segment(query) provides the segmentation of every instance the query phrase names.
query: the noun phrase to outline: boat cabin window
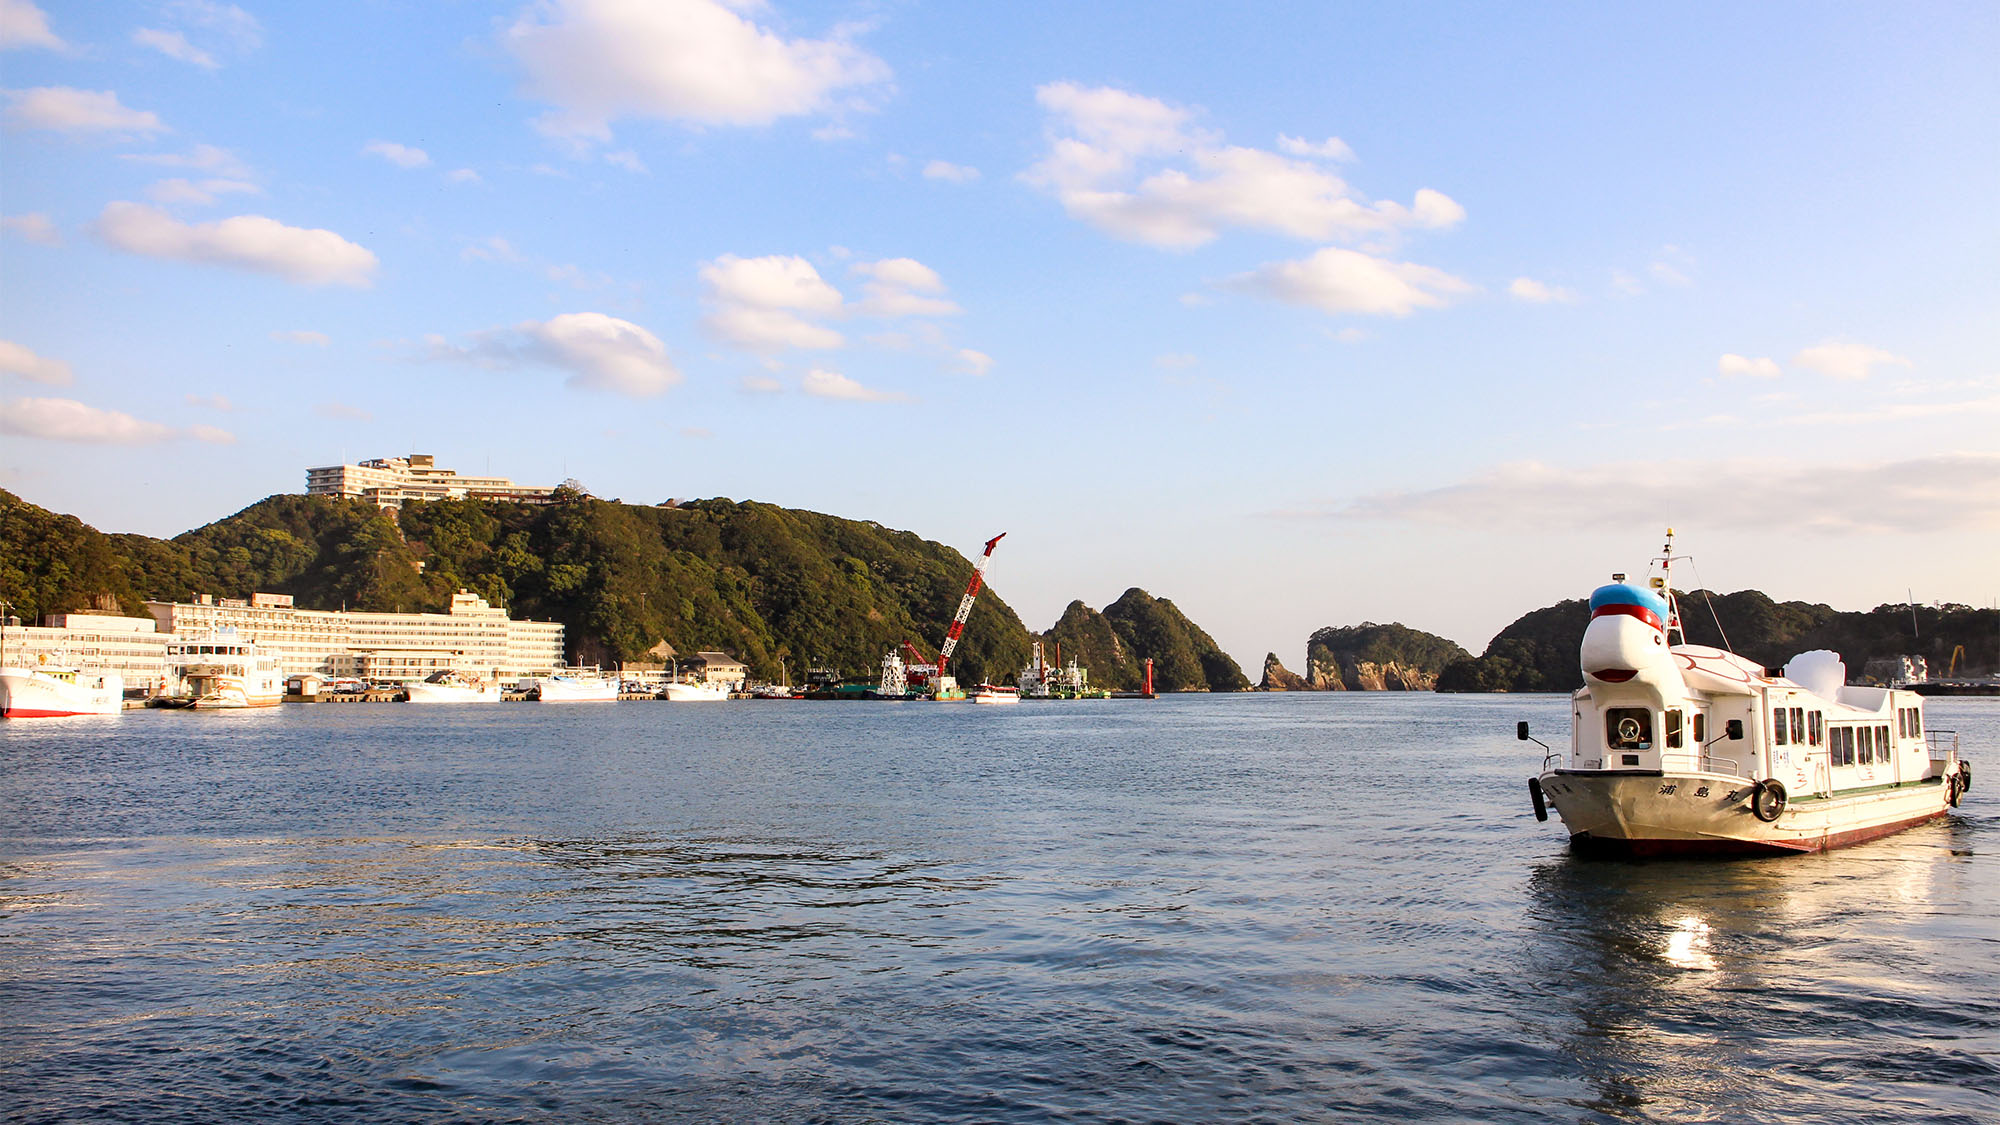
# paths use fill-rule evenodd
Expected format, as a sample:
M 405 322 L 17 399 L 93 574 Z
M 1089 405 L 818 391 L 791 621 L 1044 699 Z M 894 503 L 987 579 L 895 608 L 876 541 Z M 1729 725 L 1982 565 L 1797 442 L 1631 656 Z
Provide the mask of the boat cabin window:
M 1863 727 L 1859 729 L 1858 744 L 1858 760 L 1861 765 L 1872 765 L 1874 760 L 1873 745 L 1874 730 L 1870 727 Z
M 1800 707 L 1791 707 L 1790 712 L 1790 731 L 1793 744 L 1805 744 L 1807 740 L 1804 716 L 1804 709 Z
M 1665 743 L 1668 748 L 1680 748 L 1683 744 L 1683 713 L 1679 710 L 1667 710 L 1664 715 Z
M 1651 712 L 1643 708 L 1613 708 L 1606 711 L 1608 741 L 1611 748 L 1619 750 L 1649 750 L 1653 743 Z
M 1696 744 L 1706 744 L 1706 726 L 1705 715 L 1701 713 L 1696 713 L 1693 718 L 1693 734 Z
M 1808 728 L 1809 744 L 1817 746 L 1823 743 L 1823 735 L 1822 712 L 1812 710 L 1809 714 L 1809 724 Z
M 1891 745 L 1888 727 L 1886 723 L 1877 727 L 1878 760 L 1886 763 L 1891 760 Z
M 1839 766 L 1850 766 L 1855 764 L 1855 747 L 1854 728 L 1845 726 L 1829 727 L 1829 764 Z
M 1788 745 L 1788 726 L 1786 713 L 1783 708 L 1773 708 L 1772 737 L 1774 745 L 1781 746 Z

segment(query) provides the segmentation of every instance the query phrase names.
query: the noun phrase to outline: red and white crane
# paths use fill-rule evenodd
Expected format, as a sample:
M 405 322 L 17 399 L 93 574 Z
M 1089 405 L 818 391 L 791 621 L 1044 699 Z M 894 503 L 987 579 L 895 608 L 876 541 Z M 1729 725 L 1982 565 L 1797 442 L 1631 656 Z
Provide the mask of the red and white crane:
M 985 571 L 997 543 L 1006 536 L 1004 531 L 986 542 L 984 551 L 975 564 L 974 571 L 941 647 L 937 661 L 937 668 L 940 678 L 946 671 L 949 659 L 959 640 L 976 598 L 983 585 Z

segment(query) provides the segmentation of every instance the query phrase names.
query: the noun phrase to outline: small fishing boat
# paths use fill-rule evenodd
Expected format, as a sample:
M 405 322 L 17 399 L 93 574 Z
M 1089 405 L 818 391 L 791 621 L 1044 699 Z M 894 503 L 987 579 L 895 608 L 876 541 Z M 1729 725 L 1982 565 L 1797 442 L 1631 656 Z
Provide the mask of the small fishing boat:
M 730 695 L 728 685 L 696 682 L 681 680 L 672 680 L 662 685 L 660 695 L 668 701 L 681 702 L 704 702 L 727 701 Z
M 282 701 L 285 684 L 279 657 L 227 626 L 203 636 L 193 636 L 169 642 L 166 655 L 166 680 L 163 691 L 148 701 L 151 706 L 211 710 L 230 710 L 275 706 Z
M 412 703 L 476 703 L 499 702 L 502 696 L 499 683 L 480 680 L 447 668 L 434 673 L 422 680 L 405 684 L 406 700 Z
M 971 690 L 966 697 L 974 704 L 1017 704 L 1020 700 L 1020 696 L 1016 687 L 995 685 L 988 683 L 983 683 Z
M 539 702 L 548 703 L 589 702 L 614 702 L 618 699 L 620 684 L 617 678 L 604 676 L 594 667 L 560 671 L 536 681 Z
M 52 662 L 45 652 L 32 665 L 0 668 L 0 718 L 36 718 L 115 714 L 122 713 L 124 684 L 121 673 L 113 671 L 88 671 L 59 660 Z
M 1622 574 L 1595 591 L 1579 656 L 1585 685 L 1573 694 L 1573 732 L 1568 750 L 1550 750 L 1528 788 L 1538 820 L 1556 810 L 1577 850 L 1635 856 L 1816 852 L 1870 840 L 1937 818 L 1956 805 L 1971 785 L 1971 765 L 1960 758 L 1957 733 L 1927 727 L 1922 696 L 1910 691 L 1848 685 L 1838 653 L 1803 652 L 1777 673 L 1726 650 L 1686 643 L 1672 582 L 1672 530 L 1647 586 L 1626 583 Z M 1517 736 L 1532 739 L 1526 723 L 1520 723 Z

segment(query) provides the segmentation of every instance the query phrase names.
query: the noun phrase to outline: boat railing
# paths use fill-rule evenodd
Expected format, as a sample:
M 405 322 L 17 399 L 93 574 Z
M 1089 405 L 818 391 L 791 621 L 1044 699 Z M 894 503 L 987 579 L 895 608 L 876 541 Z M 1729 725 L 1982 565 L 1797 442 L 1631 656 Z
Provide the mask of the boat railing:
M 1723 773 L 1735 776 L 1748 776 L 1742 772 L 1740 761 L 1732 758 L 1708 755 L 1704 753 L 1700 758 L 1699 768 L 1701 772 L 1714 773 Z
M 1558 766 L 1564 756 L 1560 751 L 1550 751 L 1545 757 L 1540 771 L 1545 774 Z
M 1959 749 L 1959 741 L 1958 732 L 1951 730 L 1941 730 L 1931 729 L 1924 732 L 1928 753 L 1931 760 L 1942 762 L 1956 757 Z

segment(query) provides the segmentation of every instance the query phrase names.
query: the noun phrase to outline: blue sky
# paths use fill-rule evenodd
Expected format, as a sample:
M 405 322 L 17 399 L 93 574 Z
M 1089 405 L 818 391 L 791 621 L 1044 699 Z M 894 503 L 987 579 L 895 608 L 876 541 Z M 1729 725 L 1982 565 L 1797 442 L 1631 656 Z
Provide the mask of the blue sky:
M 1892 600 L 2000 602 L 2000 10 L 1988 4 L 1541 5 L 712 3 L 705 0 L 297 4 L 0 2 L 0 486 L 105 529 L 171 535 L 302 485 L 307 466 L 422 451 L 452 466 L 640 502 L 725 494 L 875 520 L 970 550 L 1005 529 L 992 580 L 1032 627 L 1046 628 L 1072 597 L 1102 607 L 1131 584 L 1174 599 L 1252 671 L 1270 649 L 1295 666 L 1318 626 L 1396 619 L 1478 648 L 1516 615 L 1643 565 L 1671 524 L 1711 585 L 1865 609 Z

